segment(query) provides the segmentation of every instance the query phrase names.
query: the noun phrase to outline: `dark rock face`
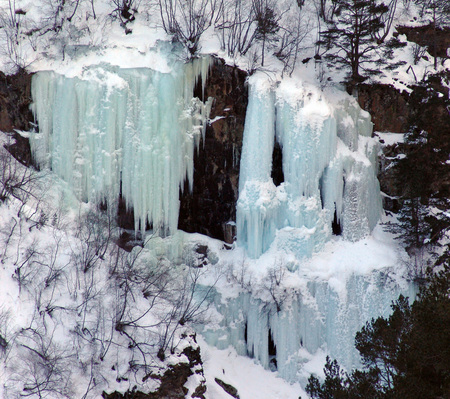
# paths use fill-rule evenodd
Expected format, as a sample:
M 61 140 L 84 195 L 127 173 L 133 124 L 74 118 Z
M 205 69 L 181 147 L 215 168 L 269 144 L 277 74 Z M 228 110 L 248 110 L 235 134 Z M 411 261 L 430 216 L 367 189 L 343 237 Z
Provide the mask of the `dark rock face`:
M 33 166 L 37 169 L 39 169 L 37 165 L 33 161 L 29 140 L 16 132 L 12 132 L 11 136 L 13 140 L 10 144 L 5 144 L 4 146 L 11 154 L 15 158 L 24 165 L 28 167 Z
M 423 47 L 426 47 L 430 55 L 436 54 L 437 57 L 447 59 L 447 51 L 450 46 L 450 27 L 437 27 L 435 31 L 433 25 L 429 23 L 429 25 L 417 27 L 401 26 L 396 27 L 397 32 L 400 34 L 404 34 L 407 36 L 407 40 L 418 44 Z
M 400 92 L 391 85 L 375 84 L 371 85 L 363 84 L 359 88 L 359 103 L 362 108 L 371 114 L 375 131 L 390 132 L 407 132 L 410 126 L 410 122 L 421 110 L 414 102 L 411 95 L 405 92 Z M 433 24 L 418 27 L 400 26 L 396 27 L 397 33 L 406 35 L 408 41 L 413 42 L 427 49 L 430 55 L 438 57 L 444 60 L 448 58 L 447 53 L 450 43 L 450 27 L 438 27 L 434 29 Z M 448 90 L 440 84 L 440 80 L 437 78 L 435 90 L 442 91 L 443 95 L 448 95 Z
M 200 148 L 194 159 L 194 186 L 192 194 L 186 185 L 180 196 L 180 210 L 178 228 L 188 232 L 196 232 L 231 243 L 235 236 L 236 204 L 238 196 L 239 169 L 246 110 L 248 101 L 248 93 L 245 83 L 247 74 L 235 67 L 226 66 L 221 60 L 217 60 L 211 69 L 205 88 L 205 98 L 213 96 L 214 100 L 210 116 L 211 120 L 217 119 L 208 126 L 206 130 L 205 141 L 200 144 Z
M 397 213 L 401 207 L 399 201 L 401 193 L 401 188 L 396 183 L 397 181 L 394 168 L 392 167 L 395 162 L 396 157 L 403 152 L 402 146 L 397 144 L 383 147 L 383 152 L 379 159 L 379 166 L 378 179 L 380 183 L 380 190 L 387 195 L 382 197 L 383 203 L 383 207 L 385 210 Z
M 14 129 L 26 131 L 30 129 L 33 116 L 29 107 L 31 103 L 31 79 L 32 75 L 27 73 L 21 69 L 17 74 L 7 76 L 0 72 L 0 131 L 8 132 L 12 132 L 11 137 L 13 139 L 10 144 L 5 144 L 5 148 L 20 162 L 26 166 L 33 166 L 31 150 L 28 139 L 15 132 Z
M 428 140 L 438 140 L 440 148 L 449 148 L 449 120 L 448 99 L 449 91 L 447 87 L 442 84 L 442 80 L 448 82 L 450 78 L 450 72 L 447 71 L 428 76 L 425 82 L 411 87 L 411 93 L 400 92 L 391 86 L 381 85 L 362 85 L 359 98 L 360 106 L 372 114 L 372 119 L 375 124 L 374 130 L 404 133 L 412 130 L 416 126 L 420 126 L 428 132 Z M 396 174 L 396 169 L 392 167 L 397 157 L 405 152 L 409 144 L 398 144 L 384 147 L 383 154 L 380 160 L 380 169 L 378 177 L 380 184 L 381 191 L 388 195 L 384 199 L 384 208 L 389 211 L 398 212 L 400 205 L 398 198 L 402 195 L 403 187 L 398 183 L 399 178 Z M 450 182 L 447 177 L 443 176 L 439 181 L 439 186 L 434 187 L 434 191 L 447 192 Z
M 284 182 L 284 174 L 282 166 L 282 148 L 280 144 L 276 141 L 275 142 L 273 151 L 272 162 L 272 169 L 271 176 L 275 185 L 278 186 L 282 183 Z
M 371 114 L 374 125 L 374 131 L 389 132 L 406 132 L 409 126 L 408 121 L 410 117 L 410 110 L 408 106 L 409 97 L 408 93 L 399 91 L 390 85 L 378 84 L 363 84 L 359 87 L 358 96 L 358 101 L 360 106 Z
M 103 399 L 184 399 L 188 391 L 184 386 L 186 384 L 188 377 L 195 373 L 191 370 L 197 366 L 201 366 L 202 362 L 200 354 L 200 348 L 195 349 L 191 347 L 187 347 L 182 353 L 189 359 L 189 363 L 182 363 L 172 366 L 161 376 L 150 375 L 146 378 L 157 378 L 161 380 L 161 384 L 159 388 L 156 392 L 146 394 L 135 389 L 124 393 L 114 392 L 108 394 L 104 391 L 102 394 Z M 200 399 L 204 399 L 204 394 L 206 391 L 206 387 L 202 382 L 196 389 L 192 396 Z M 196 373 L 203 373 L 201 367 Z
M 432 115 L 433 121 L 442 120 L 448 116 L 448 111 L 444 103 L 428 105 L 422 101 L 427 97 L 427 87 L 431 88 L 440 94 L 443 98 L 448 98 L 449 94 L 449 88 L 442 85 L 441 80 L 449 81 L 450 77 L 449 71 L 433 75 L 428 76 L 426 82 L 414 86 L 410 86 L 411 94 L 405 91 L 401 92 L 391 85 L 379 84 L 364 84 L 360 85 L 358 93 L 358 100 L 360 107 L 370 113 L 374 124 L 374 131 L 404 133 L 409 131 L 411 125 L 418 118 L 422 118 L 426 109 L 428 115 Z M 435 124 L 430 124 L 429 128 L 433 129 Z
M 31 103 L 31 75 L 22 70 L 14 75 L 7 76 L 0 72 L 0 131 L 10 132 L 15 129 L 22 130 L 29 130 L 33 117 L 29 107 Z

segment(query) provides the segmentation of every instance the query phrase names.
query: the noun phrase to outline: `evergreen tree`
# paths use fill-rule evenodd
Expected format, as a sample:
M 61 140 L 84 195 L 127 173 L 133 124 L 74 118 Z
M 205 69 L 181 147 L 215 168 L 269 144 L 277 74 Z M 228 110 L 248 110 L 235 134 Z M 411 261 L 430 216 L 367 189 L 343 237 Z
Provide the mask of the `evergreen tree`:
M 255 15 L 256 23 L 255 39 L 262 41 L 262 56 L 261 65 L 264 66 L 264 61 L 266 42 L 274 39 L 277 32 L 279 31 L 280 27 L 278 23 L 278 18 L 275 11 L 275 6 L 267 0 L 253 0 L 253 6 Z
M 338 5 L 337 16 L 337 22 L 331 23 L 329 29 L 321 33 L 321 38 L 319 44 L 328 46 L 329 51 L 325 58 L 330 65 L 340 69 L 344 68 L 348 70 L 348 74 L 346 81 L 350 92 L 359 83 L 365 80 L 371 75 L 380 74 L 379 68 L 374 66 L 381 65 L 384 61 L 378 53 L 379 45 L 374 39 L 375 35 L 384 25 L 382 18 L 389 10 L 387 6 L 383 3 L 379 4 L 372 0 L 337 0 Z
M 395 178 L 397 185 L 401 187 L 402 207 L 398 215 L 399 224 L 390 224 L 390 230 L 394 231 L 410 250 L 419 250 L 424 246 L 436 245 L 450 227 L 450 215 L 448 211 L 450 207 L 450 165 L 448 161 L 450 153 L 450 115 L 448 111 L 450 107 L 450 99 L 439 91 L 441 79 L 446 77 L 439 75 L 430 77 L 420 85 L 415 87 L 410 99 L 411 108 L 416 110 L 412 118 L 410 131 L 407 135 L 403 147 L 404 156 L 395 163 Z

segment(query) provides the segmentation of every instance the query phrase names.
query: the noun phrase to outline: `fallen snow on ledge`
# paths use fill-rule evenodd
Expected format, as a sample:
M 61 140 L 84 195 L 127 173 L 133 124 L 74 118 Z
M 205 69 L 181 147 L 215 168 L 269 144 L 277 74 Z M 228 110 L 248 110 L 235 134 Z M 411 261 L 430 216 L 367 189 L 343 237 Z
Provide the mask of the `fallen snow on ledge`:
M 300 397 L 307 397 L 305 391 L 301 388 L 299 383 L 290 384 L 276 375 L 278 374 L 264 369 L 261 365 L 257 364 L 250 358 L 239 356 L 234 349 L 230 347 L 224 350 L 220 350 L 210 346 L 200 336 L 199 341 L 201 349 L 201 353 L 206 381 L 207 390 L 205 395 L 207 399 L 228 399 L 232 398 L 215 381 L 215 377 L 233 386 L 237 389 L 240 399 L 297 399 Z M 316 363 L 310 363 L 320 367 L 319 372 L 323 365 L 325 357 L 319 359 Z

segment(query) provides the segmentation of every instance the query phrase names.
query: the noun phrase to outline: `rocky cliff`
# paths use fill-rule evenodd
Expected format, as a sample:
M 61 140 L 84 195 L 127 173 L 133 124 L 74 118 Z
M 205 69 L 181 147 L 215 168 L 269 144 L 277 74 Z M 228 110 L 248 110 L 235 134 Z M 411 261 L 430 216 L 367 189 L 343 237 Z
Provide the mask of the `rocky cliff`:
M 235 235 L 236 205 L 238 194 L 239 168 L 245 117 L 248 100 L 248 95 L 245 83 L 247 75 L 236 67 L 227 66 L 221 60 L 217 60 L 213 65 L 206 83 L 204 97 L 212 97 L 214 100 L 210 116 L 211 121 L 206 129 L 205 140 L 201 142 L 200 147 L 194 159 L 194 184 L 193 193 L 189 192 L 187 185 L 180 196 L 180 212 L 178 228 L 188 232 L 196 232 L 231 243 Z M 202 97 L 200 81 L 195 96 Z

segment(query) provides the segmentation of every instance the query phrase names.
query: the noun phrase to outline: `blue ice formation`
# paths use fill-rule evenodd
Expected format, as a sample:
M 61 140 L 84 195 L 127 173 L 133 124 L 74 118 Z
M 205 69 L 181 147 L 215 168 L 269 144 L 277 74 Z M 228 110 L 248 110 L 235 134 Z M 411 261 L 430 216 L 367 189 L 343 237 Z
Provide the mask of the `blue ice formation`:
M 299 85 L 292 96 L 292 88 L 286 89 L 285 85 L 275 88 L 260 87 L 250 81 L 249 100 L 245 125 L 240 174 L 239 197 L 237 205 L 237 230 L 238 243 L 245 247 L 249 256 L 256 258 L 266 251 L 275 240 L 278 249 L 285 247 L 295 253 L 297 257 L 309 256 L 320 249 L 333 233 L 331 227 L 334 220 L 339 224 L 345 239 L 356 241 L 369 234 L 378 221 L 382 210 L 379 184 L 376 175 L 377 144 L 371 137 L 372 127 L 369 114 L 361 110 L 353 99 L 345 97 L 332 106 L 317 89 Z M 282 149 L 283 159 L 282 164 L 285 180 L 278 188 L 274 185 L 271 176 L 274 140 L 278 141 Z
M 266 369 L 276 370 L 281 377 L 291 382 L 299 381 L 305 386 L 308 375 L 303 372 L 304 364 L 320 349 L 324 350 L 334 359 L 338 359 L 341 365 L 350 370 L 354 367 L 361 366 L 359 354 L 354 345 L 355 334 L 368 321 L 373 317 L 382 316 L 386 317 L 390 314 L 392 301 L 401 294 L 412 298 L 416 295 L 413 285 L 393 280 L 387 270 L 379 270 L 367 275 L 352 274 L 347 280 L 344 290 L 339 292 L 331 287 L 327 280 L 310 279 L 305 286 L 291 293 L 278 310 L 274 301 L 264 301 L 245 291 L 233 298 L 224 299 L 217 293 L 215 305 L 222 318 L 218 326 L 210 328 L 206 326 L 202 333 L 209 344 L 225 350 L 231 344 L 239 355 L 252 357 Z
M 205 104 L 192 96 L 199 77 L 204 85 L 210 64 L 210 58 L 199 58 L 188 64 L 175 63 L 171 72 L 165 73 L 146 68 L 134 69 L 120 69 L 108 65 L 92 66 L 86 69 L 81 77 L 70 78 L 47 70 L 34 74 L 32 82 L 33 112 L 39 126 L 39 133 L 32 136 L 31 145 L 34 157 L 40 166 L 50 168 L 67 183 L 82 201 L 100 201 L 111 198 L 116 202 L 120 192 L 129 207 L 134 210 L 135 229 L 145 232 L 147 219 L 157 234 L 162 235 L 173 234 L 177 229 L 179 206 L 179 191 L 187 179 L 192 190 L 194 151 L 206 126 L 205 122 L 209 114 L 210 101 Z

